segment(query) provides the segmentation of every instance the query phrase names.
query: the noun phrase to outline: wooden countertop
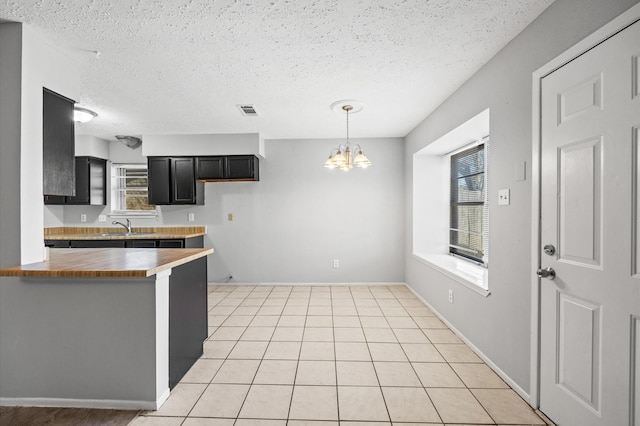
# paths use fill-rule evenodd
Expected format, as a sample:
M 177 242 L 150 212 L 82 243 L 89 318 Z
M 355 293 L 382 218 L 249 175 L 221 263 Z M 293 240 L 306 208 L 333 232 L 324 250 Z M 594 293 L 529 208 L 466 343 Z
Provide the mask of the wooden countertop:
M 142 249 L 130 248 L 92 248 L 88 249 L 75 248 L 71 249 L 50 249 L 50 260 L 36 263 L 0 269 L 0 276 L 41 277 L 145 277 L 152 276 L 164 270 L 181 265 L 213 253 L 213 249 L 209 248 L 172 249 L 166 248 L 158 249 L 146 248 Z
M 202 226 L 186 227 L 132 227 L 133 234 L 125 234 L 125 229 L 119 226 L 117 227 L 67 227 L 45 228 L 43 237 L 47 240 L 111 240 L 134 239 L 181 239 L 202 236 L 206 235 L 206 228 Z

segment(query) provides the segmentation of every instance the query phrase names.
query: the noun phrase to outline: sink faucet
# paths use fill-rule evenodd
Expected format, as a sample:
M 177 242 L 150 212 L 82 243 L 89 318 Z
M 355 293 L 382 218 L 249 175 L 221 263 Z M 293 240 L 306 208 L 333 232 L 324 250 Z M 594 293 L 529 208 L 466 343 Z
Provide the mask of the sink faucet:
M 118 221 L 113 221 L 112 224 L 115 225 L 119 225 L 123 226 L 126 230 L 127 233 L 131 233 L 131 223 L 129 219 L 128 218 L 124 220 L 126 220 L 126 224 Z

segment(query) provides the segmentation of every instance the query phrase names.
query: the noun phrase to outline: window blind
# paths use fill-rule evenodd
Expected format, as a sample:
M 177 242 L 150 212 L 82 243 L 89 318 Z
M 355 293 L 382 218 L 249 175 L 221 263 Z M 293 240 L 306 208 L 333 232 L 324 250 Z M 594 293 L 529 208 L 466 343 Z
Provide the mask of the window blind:
M 450 226 L 449 253 L 465 257 L 483 264 L 487 263 L 488 231 L 488 212 L 486 176 L 486 153 L 485 146 L 489 140 L 485 140 L 482 144 L 473 147 L 451 156 L 451 188 L 450 211 Z
M 148 174 L 146 165 L 134 165 L 114 164 L 112 170 L 112 213 L 127 213 L 144 212 L 148 213 L 155 212 L 156 208 L 148 203 Z

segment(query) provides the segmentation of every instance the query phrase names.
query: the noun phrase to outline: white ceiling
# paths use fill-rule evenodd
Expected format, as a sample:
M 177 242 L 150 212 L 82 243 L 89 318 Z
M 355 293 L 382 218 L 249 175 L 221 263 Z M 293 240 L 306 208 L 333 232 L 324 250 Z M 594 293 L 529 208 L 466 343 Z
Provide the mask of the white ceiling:
M 0 18 L 30 24 L 54 44 L 69 50 L 77 59 L 82 71 L 79 104 L 98 112 L 99 118 L 76 127 L 77 134 L 90 134 L 114 141 L 115 134 L 218 133 L 261 132 L 265 138 L 316 138 L 343 137 L 345 133 L 344 116 L 330 111 L 330 104 L 344 98 L 360 99 L 365 109 L 350 119 L 351 137 L 383 137 L 404 136 L 554 1 L 550 0 L 59 0 L 1 0 Z M 254 103 L 261 117 L 242 117 L 236 104 Z

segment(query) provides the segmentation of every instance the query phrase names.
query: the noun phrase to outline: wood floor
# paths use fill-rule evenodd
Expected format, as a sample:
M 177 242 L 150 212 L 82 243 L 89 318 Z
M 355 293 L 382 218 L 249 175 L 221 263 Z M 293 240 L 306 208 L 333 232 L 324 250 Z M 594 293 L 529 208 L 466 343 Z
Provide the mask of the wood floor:
M 138 413 L 138 411 L 112 410 L 73 408 L 17 407 L 0 407 L 0 425 L 5 426 L 38 426 L 45 425 L 68 426 L 91 426 L 95 425 L 108 426 L 126 426 Z

